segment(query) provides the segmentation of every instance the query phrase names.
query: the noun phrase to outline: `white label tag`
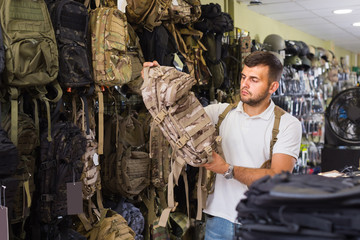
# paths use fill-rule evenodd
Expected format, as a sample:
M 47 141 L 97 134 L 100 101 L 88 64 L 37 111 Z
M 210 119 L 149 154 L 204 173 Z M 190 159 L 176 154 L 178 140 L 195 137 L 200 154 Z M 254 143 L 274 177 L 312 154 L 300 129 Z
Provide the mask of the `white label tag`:
M 0 206 L 0 240 L 9 240 L 9 235 L 8 218 L 8 208 L 3 206 Z
M 331 68 L 330 67 L 328 62 L 325 62 L 325 68 L 327 69 Z
M 76 183 L 70 182 L 72 183 L 67 183 L 67 214 L 70 215 L 75 215 L 81 213 L 83 213 L 83 208 L 82 189 L 82 182 L 74 182 Z
M 93 162 L 95 166 L 98 166 L 99 164 L 98 155 L 96 152 L 93 156 Z
M 177 0 L 172 0 L 172 5 L 177 6 L 179 6 L 179 4 Z

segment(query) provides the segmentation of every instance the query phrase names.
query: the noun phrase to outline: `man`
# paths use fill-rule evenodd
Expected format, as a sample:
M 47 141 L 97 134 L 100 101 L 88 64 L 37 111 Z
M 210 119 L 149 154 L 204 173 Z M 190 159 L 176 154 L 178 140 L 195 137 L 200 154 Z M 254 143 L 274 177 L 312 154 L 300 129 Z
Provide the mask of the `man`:
M 271 165 L 269 169 L 260 168 L 263 163 L 270 158 L 270 144 L 274 122 L 274 104 L 270 96 L 277 90 L 283 67 L 279 59 L 270 52 L 254 52 L 245 58 L 245 65 L 241 73 L 240 101 L 236 108 L 229 112 L 221 124 L 219 131 L 222 138 L 222 146 L 226 162 L 218 153 L 213 153 L 213 162 L 204 165 L 207 169 L 217 173 L 215 184 L 214 193 L 209 195 L 205 212 L 207 216 L 205 240 L 224 239 L 233 240 L 237 215 L 236 207 L 251 183 L 260 178 L 267 175 L 274 175 L 286 171 L 291 172 L 298 157 L 302 132 L 300 122 L 294 117 L 287 113 L 281 116 L 279 128 L 278 139 L 273 148 Z M 218 117 L 229 104 L 214 104 L 204 108 L 215 125 L 218 121 Z
M 208 169 L 217 173 L 214 192 L 207 198 L 207 206 L 204 211 L 207 215 L 205 240 L 233 240 L 237 215 L 236 207 L 240 200 L 245 197 L 244 193 L 252 182 L 266 175 L 274 175 L 283 171 L 292 171 L 299 153 L 302 132 L 300 122 L 294 117 L 287 113 L 283 114 L 280 120 L 278 139 L 273 148 L 271 167 L 267 169 L 260 169 L 261 165 L 270 158 L 270 143 L 274 121 L 274 104 L 270 96 L 277 90 L 283 67 L 279 59 L 270 52 L 254 52 L 245 59 L 245 65 L 242 71 L 242 77 L 240 89 L 240 101 L 237 107 L 227 114 L 220 127 L 220 135 L 222 139 L 222 147 L 226 161 L 219 155 L 213 152 L 213 162 L 202 165 Z M 226 108 L 229 104 L 213 104 L 204 108 L 215 125 L 218 121 L 218 117 Z M 158 66 L 158 62 L 144 62 L 144 67 Z

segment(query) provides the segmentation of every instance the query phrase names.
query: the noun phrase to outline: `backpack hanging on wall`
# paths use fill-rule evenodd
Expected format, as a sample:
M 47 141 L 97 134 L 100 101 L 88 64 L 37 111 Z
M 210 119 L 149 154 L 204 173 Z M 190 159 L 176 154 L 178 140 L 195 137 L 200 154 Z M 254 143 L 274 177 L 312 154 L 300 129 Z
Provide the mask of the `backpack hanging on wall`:
M 90 27 L 91 37 L 92 61 L 94 80 L 96 87 L 95 89 L 98 95 L 99 112 L 98 123 L 98 153 L 103 154 L 104 124 L 103 111 L 104 113 L 103 93 L 106 89 L 124 84 L 131 80 L 132 69 L 131 60 L 127 53 L 127 46 L 129 38 L 127 27 L 127 22 L 126 15 L 116 8 L 103 7 L 97 6 L 98 7 L 90 12 Z
M 88 27 L 89 17 L 87 8 L 81 3 L 71 0 L 63 0 L 59 1 L 56 1 L 48 5 L 51 18 L 55 33 L 59 55 L 59 70 L 58 79 L 61 86 L 65 88 L 72 88 L 88 86 L 93 82 L 91 72 L 90 61 L 87 38 L 88 36 Z
M 11 139 L 17 146 L 17 139 L 18 125 L 17 121 L 18 109 L 18 98 L 22 90 L 26 89 L 34 98 L 42 100 L 46 104 L 48 115 L 50 116 L 50 109 L 49 102 L 56 102 L 61 98 L 62 92 L 59 84 L 55 81 L 58 74 L 58 54 L 54 32 L 46 4 L 43 0 L 34 1 L 30 0 L 19 0 L 15 1 L 0 1 L 1 21 L 1 25 L 3 33 L 4 44 L 6 48 L 5 57 L 6 65 L 5 78 L 1 80 L 3 84 L 9 88 L 11 99 L 11 114 L 12 124 Z M 50 83 L 56 88 L 56 96 L 51 101 L 47 95 L 47 90 L 45 86 Z M 51 122 L 48 116 L 48 139 L 51 142 Z
M 55 123 L 52 130 L 52 135 L 53 141 L 51 142 L 46 141 L 46 134 L 43 133 L 41 137 L 41 160 L 39 166 L 39 191 L 38 210 L 42 223 L 53 223 L 60 217 L 67 215 L 67 200 L 66 183 L 79 181 L 83 170 L 83 165 L 81 158 L 86 150 L 86 138 L 82 135 L 81 131 L 77 126 L 70 122 L 58 121 L 60 122 Z

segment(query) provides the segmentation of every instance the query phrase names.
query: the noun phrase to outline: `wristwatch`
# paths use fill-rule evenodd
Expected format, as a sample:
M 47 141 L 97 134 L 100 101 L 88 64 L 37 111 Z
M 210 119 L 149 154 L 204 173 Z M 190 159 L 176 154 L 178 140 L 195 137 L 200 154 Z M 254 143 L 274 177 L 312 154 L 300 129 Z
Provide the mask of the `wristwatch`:
M 231 165 L 229 165 L 229 167 L 225 173 L 222 175 L 226 178 L 224 179 L 233 179 L 234 175 L 234 167 Z

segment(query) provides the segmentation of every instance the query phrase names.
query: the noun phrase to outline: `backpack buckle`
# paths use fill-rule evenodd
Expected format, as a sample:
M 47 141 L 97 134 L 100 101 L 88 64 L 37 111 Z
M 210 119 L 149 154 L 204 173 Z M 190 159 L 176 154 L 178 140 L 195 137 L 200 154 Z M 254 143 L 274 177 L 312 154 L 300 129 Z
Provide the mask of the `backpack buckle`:
M 179 149 L 183 147 L 191 138 L 188 134 L 189 133 L 185 133 L 181 138 L 177 140 L 176 145 L 178 148 Z
M 154 121 L 158 124 L 160 124 L 164 119 L 167 114 L 167 111 L 164 109 L 163 109 L 154 117 Z
M 208 154 L 206 155 L 211 155 L 212 153 L 212 147 L 210 146 L 206 146 L 204 149 L 204 151 Z
M 49 202 L 54 200 L 54 196 L 51 194 L 42 194 L 40 198 L 41 200 L 41 201 L 45 202 Z

